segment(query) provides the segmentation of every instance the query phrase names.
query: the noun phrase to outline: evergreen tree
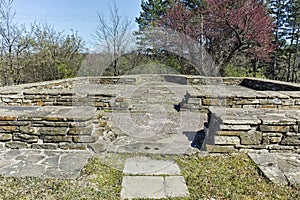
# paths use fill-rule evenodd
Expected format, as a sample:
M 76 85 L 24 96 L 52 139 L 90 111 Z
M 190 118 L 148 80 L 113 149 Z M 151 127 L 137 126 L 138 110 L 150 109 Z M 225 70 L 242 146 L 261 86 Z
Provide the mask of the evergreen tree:
M 275 24 L 274 33 L 274 43 L 276 46 L 276 50 L 273 55 L 272 62 L 268 70 L 269 78 L 282 80 L 295 82 L 298 80 L 299 62 L 299 45 L 300 13 L 300 0 L 270 0 L 268 3 L 271 14 L 274 19 Z
M 273 42 L 276 48 L 272 56 L 272 61 L 270 65 L 270 68 L 267 70 L 268 78 L 277 79 L 282 79 L 280 78 L 282 71 L 284 59 L 284 46 L 286 45 L 287 31 L 286 27 L 288 18 L 287 13 L 288 1 L 284 0 L 270 0 L 268 3 L 269 8 L 271 16 L 273 17 L 275 26 L 273 30 L 274 34 L 274 40 Z
M 166 14 L 167 10 L 171 8 L 174 3 L 175 0 L 143 0 L 141 4 L 141 9 L 140 16 L 136 18 L 136 22 L 138 23 L 140 31 L 150 26 L 154 26 L 156 25 L 156 21 Z
M 300 29 L 300 1 L 298 0 L 291 0 L 289 3 L 287 8 L 288 10 L 287 15 L 288 13 L 288 18 L 287 22 L 288 32 L 287 31 L 288 39 L 288 44 L 289 44 L 287 48 L 287 72 L 286 81 L 290 81 L 293 82 L 297 80 L 299 73 L 298 75 L 299 67 L 299 62 L 298 62 L 300 54 L 299 55 L 300 47 L 299 43 Z

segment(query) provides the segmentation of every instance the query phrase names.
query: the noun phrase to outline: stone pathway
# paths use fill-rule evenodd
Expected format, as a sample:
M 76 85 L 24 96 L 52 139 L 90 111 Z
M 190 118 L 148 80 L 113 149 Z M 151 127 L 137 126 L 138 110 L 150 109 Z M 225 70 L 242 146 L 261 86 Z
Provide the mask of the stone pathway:
M 274 183 L 281 185 L 296 185 L 300 186 L 300 154 L 276 153 L 271 153 L 273 154 L 267 153 L 260 154 L 254 153 L 249 153 L 250 158 L 255 162 L 262 171 L 268 178 L 268 179 Z
M 146 198 L 156 199 L 165 198 L 181 197 L 185 197 L 190 196 L 183 176 L 180 176 L 180 170 L 177 164 L 171 161 L 158 160 L 154 160 L 146 157 L 135 157 L 126 160 L 123 172 L 124 174 L 122 184 L 121 199 Z
M 35 150 L 15 150 L 7 149 L 5 150 L 0 150 L 0 175 L 4 176 L 15 177 L 24 177 L 28 176 L 33 177 L 49 178 L 68 179 L 74 179 L 78 177 L 82 169 L 86 164 L 91 155 L 88 151 L 73 151 Z

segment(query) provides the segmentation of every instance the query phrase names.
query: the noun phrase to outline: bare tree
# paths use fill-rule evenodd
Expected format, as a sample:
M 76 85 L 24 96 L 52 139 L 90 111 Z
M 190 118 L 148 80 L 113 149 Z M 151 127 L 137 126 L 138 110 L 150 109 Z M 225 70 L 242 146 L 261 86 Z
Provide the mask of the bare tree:
M 114 75 L 118 75 L 117 58 L 119 57 L 128 51 L 131 43 L 133 42 L 133 35 L 129 33 L 133 27 L 133 21 L 127 17 L 121 16 L 115 2 L 115 0 L 113 4 L 110 8 L 110 14 L 107 20 L 102 13 L 98 13 L 98 23 L 95 31 L 93 36 L 99 48 L 103 53 L 107 53 L 111 55 L 111 62 L 113 66 L 114 71 Z
M 26 45 L 20 46 L 21 43 L 18 42 L 22 39 L 22 35 L 25 30 L 24 26 L 18 26 L 18 24 L 13 21 L 16 11 L 12 10 L 12 6 L 13 0 L 0 0 L 0 42 L 1 42 L 0 46 L 1 50 L 0 54 L 1 58 L 2 82 L 3 85 L 14 84 L 17 78 L 19 69 L 18 61 L 20 53 L 26 48 Z

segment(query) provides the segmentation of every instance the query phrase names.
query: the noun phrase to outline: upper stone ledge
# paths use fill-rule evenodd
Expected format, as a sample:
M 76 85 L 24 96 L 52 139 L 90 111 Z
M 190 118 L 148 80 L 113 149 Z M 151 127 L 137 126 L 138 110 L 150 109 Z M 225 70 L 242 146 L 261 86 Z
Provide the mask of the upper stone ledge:
M 242 86 L 244 86 L 255 90 L 266 91 L 300 91 L 300 84 L 287 82 L 273 80 L 254 78 L 244 78 L 240 84 Z
M 300 84 L 278 81 L 265 79 L 242 77 L 209 77 L 189 75 L 157 74 L 142 74 L 138 75 L 109 76 L 82 77 L 79 77 L 57 80 L 25 84 L 9 86 L 2 87 L 0 91 L 7 91 L 12 88 L 33 89 L 54 89 L 73 88 L 74 85 L 78 85 L 87 83 L 92 84 L 109 84 L 107 85 L 116 84 L 124 85 L 129 84 L 135 84 L 147 82 L 169 82 L 179 84 L 188 85 L 218 85 L 222 84 L 229 85 L 239 85 L 247 87 L 253 89 L 257 90 L 284 91 L 300 91 Z
M 46 106 L 42 107 L 36 106 L 1 106 L 0 109 L 0 114 L 1 118 L 0 119 L 1 121 L 30 120 L 35 119 L 51 121 L 86 121 L 90 120 L 94 117 L 96 110 L 96 108 L 86 107 L 55 107 Z
M 285 124 L 287 125 L 296 124 L 297 122 L 300 118 L 300 110 L 282 109 L 268 109 L 242 108 L 244 109 L 238 108 L 211 108 L 213 107 L 209 108 L 210 114 L 211 115 L 212 115 L 221 122 L 225 124 L 234 124 L 232 125 L 241 124 L 262 124 L 260 123 L 267 124 L 276 124 L 278 125 Z

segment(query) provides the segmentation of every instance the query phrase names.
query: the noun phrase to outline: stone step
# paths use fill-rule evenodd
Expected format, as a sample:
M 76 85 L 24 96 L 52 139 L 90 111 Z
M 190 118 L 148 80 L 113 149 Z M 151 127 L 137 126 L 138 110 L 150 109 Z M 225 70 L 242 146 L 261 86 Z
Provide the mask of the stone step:
M 124 176 L 122 182 L 121 199 L 147 198 L 156 199 L 166 198 L 185 197 L 190 196 L 184 179 L 182 176 L 165 176 L 167 177 L 159 176 Z
M 166 160 L 156 160 L 146 157 L 134 157 L 126 160 L 123 171 L 124 174 L 129 175 L 180 175 L 180 170 L 178 166 L 175 162 Z
M 166 160 L 157 160 L 145 157 L 134 157 L 126 160 L 123 172 L 125 175 L 123 178 L 122 182 L 121 199 L 146 198 L 156 199 L 165 198 L 184 197 L 188 197 L 189 193 L 184 177 L 180 175 L 180 170 L 178 166 L 175 162 Z

